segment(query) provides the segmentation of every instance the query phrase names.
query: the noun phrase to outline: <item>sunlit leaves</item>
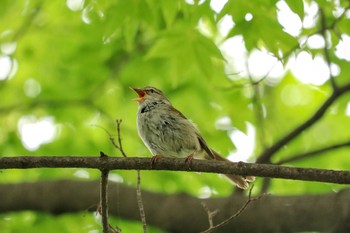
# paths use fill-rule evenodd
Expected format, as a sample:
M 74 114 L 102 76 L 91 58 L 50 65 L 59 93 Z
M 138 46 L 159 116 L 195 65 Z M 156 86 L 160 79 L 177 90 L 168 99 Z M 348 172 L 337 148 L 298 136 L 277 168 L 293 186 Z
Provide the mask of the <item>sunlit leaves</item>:
M 274 5 L 274 1 L 259 1 L 259 3 L 250 1 L 229 1 L 219 15 L 220 18 L 227 14 L 231 15 L 235 24 L 235 25 L 227 37 L 231 37 L 237 35 L 243 35 L 246 47 L 249 51 L 255 48 L 265 47 L 271 52 L 275 54 L 275 56 L 280 57 L 280 51 L 284 54 L 288 53 L 291 48 L 297 44 L 296 39 L 282 30 L 282 26 L 278 23 L 276 11 L 276 6 Z M 252 16 L 247 18 L 248 14 Z
M 223 60 L 223 57 L 220 51 L 215 45 L 212 41 L 202 35 L 196 30 L 190 30 L 184 31 L 178 30 L 165 33 L 155 44 L 150 50 L 147 56 L 148 59 L 155 58 L 162 58 L 175 59 L 186 67 L 188 65 L 197 65 L 199 70 L 203 72 L 205 76 L 209 77 L 212 73 L 213 67 L 213 59 L 219 59 Z
M 122 118 L 122 143 L 128 156 L 152 156 L 137 135 L 136 118 L 137 104 L 131 100 L 135 97 L 128 87 L 152 85 L 162 89 L 177 109 L 194 121 L 211 147 L 225 155 L 236 150 L 228 135 L 234 129 L 247 133 L 247 122 L 256 130 L 255 148 L 250 148 L 255 156 L 310 117 L 332 92 L 328 76 L 316 86 L 303 83 L 309 81 L 304 78 L 296 79 L 290 71 L 284 71 L 271 83 L 267 77 L 254 84 L 249 76 L 255 77 L 259 70 L 245 60 L 251 52 L 259 50 L 282 60 L 288 69 L 294 56 L 316 57 L 322 61 L 323 68 L 309 72 L 310 76 L 322 77 L 316 72 L 328 68 L 324 46 L 327 46 L 332 74 L 338 86 L 349 83 L 350 66 L 349 61 L 341 52 L 347 46 L 339 46 L 350 33 L 350 21 L 347 13 L 348 1 L 315 1 L 287 0 L 283 2 L 303 24 L 299 34 L 291 35 L 281 23 L 277 0 L 228 0 L 221 11 L 211 8 L 215 1 L 154 0 L 121 0 L 85 1 L 81 7 L 73 10 L 67 6 L 66 1 L 16 1 L 2 0 L 0 4 L 0 48 L 2 54 L 9 54 L 5 44 L 13 41 L 16 45 L 10 57 L 18 63 L 18 70 L 11 79 L 0 80 L 1 99 L 0 104 L 0 148 L 3 155 L 82 155 L 97 156 L 100 150 L 111 156 L 119 156 L 102 127 L 116 137 L 115 118 Z M 271 161 L 277 161 L 298 153 L 311 150 L 347 139 L 350 117 L 344 113 L 349 104 L 349 96 L 344 96 L 329 109 L 323 118 L 282 149 Z M 224 195 L 232 190 L 224 180 L 210 174 L 203 175 L 183 173 L 162 173 L 145 172 L 141 180 L 144 189 L 167 193 L 184 192 L 199 196 L 202 188 L 207 185 L 213 191 L 212 195 Z M 57 132 L 52 142 L 42 145 L 35 151 L 28 151 L 21 143 L 18 123 L 23 116 L 33 116 L 39 119 L 47 117 L 53 118 Z M 42 179 L 76 179 L 74 170 L 48 170 L 8 171 L 1 173 L 1 182 L 35 181 Z M 344 149 L 308 160 L 301 161 L 291 164 L 312 167 L 346 168 L 350 165 L 347 158 L 348 150 Z M 224 70 L 234 62 L 225 60 L 219 48 L 225 40 L 238 35 L 242 39 L 243 55 L 238 58 L 241 65 L 247 64 L 251 70 L 229 67 L 230 73 Z M 313 192 L 329 190 L 329 186 L 303 184 L 299 182 L 291 189 L 284 180 L 273 183 L 272 190 L 278 193 L 297 193 L 310 192 L 310 186 Z M 115 171 L 128 184 L 135 185 L 136 177 L 134 171 Z M 229 34 L 221 35 L 220 21 L 226 16 L 234 21 L 226 29 Z M 226 130 L 216 128 L 217 120 L 224 117 L 230 120 Z M 98 172 L 85 171 L 90 175 L 89 179 L 98 179 Z M 254 59 L 262 66 L 268 66 L 266 59 Z M 239 52 L 227 45 L 232 55 Z M 79 217 L 73 218 L 69 225 L 79 221 Z M 315 38 L 325 43 L 311 43 Z M 319 13 L 324 12 L 324 19 Z M 325 31 L 326 40 L 322 37 Z M 321 30 L 324 22 L 326 27 Z

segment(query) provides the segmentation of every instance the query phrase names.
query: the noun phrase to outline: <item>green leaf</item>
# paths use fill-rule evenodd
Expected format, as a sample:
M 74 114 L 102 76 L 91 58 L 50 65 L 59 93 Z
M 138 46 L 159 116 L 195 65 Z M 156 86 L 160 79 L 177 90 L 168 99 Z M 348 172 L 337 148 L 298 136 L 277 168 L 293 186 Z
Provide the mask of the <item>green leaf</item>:
M 193 44 L 198 46 L 197 47 L 204 51 L 209 58 L 212 57 L 214 57 L 218 59 L 224 60 L 224 58 L 221 52 L 217 46 L 215 45 L 213 41 L 206 37 L 198 33 L 195 41 L 193 41 Z
M 180 54 L 182 49 L 183 49 L 184 45 L 187 42 L 181 37 L 176 36 L 172 37 L 165 37 L 158 39 L 158 40 L 149 51 L 146 56 L 147 59 L 163 57 L 172 57 L 177 55 Z
M 162 0 L 157 4 L 161 4 L 160 5 L 167 27 L 169 27 L 172 25 L 179 10 L 180 2 L 175 0 L 174 1 Z
M 304 1 L 302 0 L 285 0 L 291 10 L 299 16 L 302 21 L 304 17 Z

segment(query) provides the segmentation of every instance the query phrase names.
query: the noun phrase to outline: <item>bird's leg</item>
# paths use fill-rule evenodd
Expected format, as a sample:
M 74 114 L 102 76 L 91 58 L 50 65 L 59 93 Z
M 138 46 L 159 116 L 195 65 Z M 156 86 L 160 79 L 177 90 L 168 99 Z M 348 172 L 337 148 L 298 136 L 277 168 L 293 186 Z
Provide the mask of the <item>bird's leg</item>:
M 159 155 L 154 155 L 153 157 L 152 155 L 151 162 L 151 168 L 153 168 L 154 164 L 161 158 L 163 157 Z
M 190 155 L 186 157 L 185 161 L 188 166 L 188 169 L 191 170 L 191 165 L 193 158 L 194 160 L 195 150 L 194 152 L 190 154 Z

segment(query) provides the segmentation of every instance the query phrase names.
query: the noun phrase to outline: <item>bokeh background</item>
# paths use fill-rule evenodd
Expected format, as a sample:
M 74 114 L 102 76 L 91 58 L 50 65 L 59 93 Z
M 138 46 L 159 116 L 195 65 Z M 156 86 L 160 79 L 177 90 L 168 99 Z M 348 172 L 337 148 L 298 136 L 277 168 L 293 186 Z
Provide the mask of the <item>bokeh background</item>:
M 137 135 L 136 124 L 137 104 L 131 100 L 136 96 L 129 88 L 150 85 L 161 89 L 178 109 L 195 122 L 209 145 L 233 161 L 254 162 L 264 150 L 307 120 L 334 91 L 335 86 L 342 87 L 350 82 L 350 20 L 349 1 L 275 0 L 246 1 L 242 0 L 175 0 L 114 0 L 106 1 L 81 0 L 53 1 L 31 0 L 22 1 L 0 0 L 0 156 L 30 155 L 35 156 L 73 155 L 98 156 L 100 150 L 111 156 L 121 156 L 111 143 L 107 131 L 116 137 L 116 119 L 122 119 L 121 134 L 124 149 L 128 156 L 152 156 Z M 304 153 L 319 150 L 315 155 L 284 164 L 294 166 L 334 169 L 349 169 L 350 121 L 350 96 L 346 93 L 332 105 L 323 117 L 272 156 L 270 163 L 277 163 Z M 68 232 L 100 232 L 100 220 L 92 212 L 55 216 L 45 213 L 24 211 L 0 214 L 1 232 Z M 170 194 L 183 192 L 202 198 L 225 196 L 232 194 L 232 187 L 218 175 L 174 172 L 146 172 L 142 173 L 141 189 Z M 99 171 L 84 169 L 34 169 L 30 170 L 1 170 L 0 183 L 15 183 L 62 179 L 85 180 L 99 180 Z M 345 186 L 285 180 L 273 180 L 268 183 L 258 177 L 254 191 L 257 195 L 263 190 L 276 195 L 298 195 L 339 191 Z M 113 171 L 110 177 L 112 181 L 135 186 L 137 179 L 135 171 Z M 127 232 L 140 232 L 141 223 L 124 220 L 114 216 L 112 220 Z M 322 150 L 331 146 L 338 146 L 331 150 Z M 153 232 L 164 232 L 153 228 Z

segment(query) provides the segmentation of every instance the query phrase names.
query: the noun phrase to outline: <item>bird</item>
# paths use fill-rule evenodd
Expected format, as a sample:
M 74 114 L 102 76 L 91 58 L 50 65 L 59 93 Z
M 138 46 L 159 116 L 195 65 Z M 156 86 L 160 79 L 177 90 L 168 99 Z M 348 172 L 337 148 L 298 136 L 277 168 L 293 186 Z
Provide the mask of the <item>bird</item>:
M 162 91 L 154 87 L 148 86 L 141 88 L 129 87 L 138 94 L 138 98 L 132 99 L 138 103 L 137 120 L 137 125 L 138 133 L 143 142 L 152 154 L 152 164 L 162 157 L 181 158 L 185 158 L 187 162 L 191 163 L 192 159 L 202 159 L 224 161 L 229 161 L 214 150 L 210 148 L 193 122 L 184 116 L 180 111 L 173 107 L 168 98 L 164 95 Z M 249 183 L 254 181 L 256 177 L 250 176 L 245 177 L 237 175 L 223 174 L 238 187 L 245 190 L 249 187 Z

